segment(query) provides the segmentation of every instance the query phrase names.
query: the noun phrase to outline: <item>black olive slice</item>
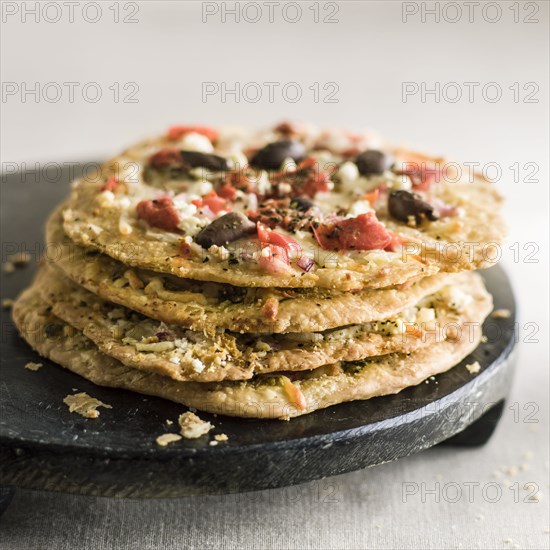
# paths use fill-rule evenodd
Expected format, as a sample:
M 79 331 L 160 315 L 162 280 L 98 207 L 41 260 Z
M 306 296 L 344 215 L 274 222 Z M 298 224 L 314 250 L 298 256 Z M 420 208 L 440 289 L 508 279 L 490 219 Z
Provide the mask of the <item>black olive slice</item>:
M 422 219 L 426 218 L 431 221 L 435 221 L 439 218 L 434 214 L 434 210 L 433 206 L 423 200 L 418 194 L 403 190 L 397 190 L 390 193 L 388 201 L 388 208 L 391 216 L 400 221 L 408 223 L 411 216 L 413 216 L 416 224 L 420 224 Z
M 241 213 L 235 212 L 231 212 L 218 218 L 201 230 L 195 238 L 195 241 L 204 248 L 207 249 L 214 245 L 220 246 L 225 245 L 240 238 L 253 233 L 256 231 L 256 225 Z
M 291 208 L 298 210 L 302 212 L 305 212 L 312 208 L 316 207 L 315 203 L 309 199 L 305 197 L 296 197 L 291 200 L 290 205 Z
M 250 160 L 250 165 L 259 168 L 269 170 L 276 170 L 280 169 L 282 164 L 288 157 L 299 163 L 306 155 L 306 150 L 304 144 L 298 141 L 289 139 L 270 143 L 256 152 Z
M 203 167 L 212 171 L 225 171 L 230 169 L 228 161 L 223 157 L 217 155 L 204 153 L 193 151 L 188 151 L 182 150 L 180 153 L 184 163 L 192 168 L 197 167 Z
M 393 157 L 390 155 L 381 151 L 375 150 L 366 150 L 358 155 L 355 160 L 355 162 L 361 175 L 367 176 L 374 175 L 381 175 L 393 165 L 394 161 Z

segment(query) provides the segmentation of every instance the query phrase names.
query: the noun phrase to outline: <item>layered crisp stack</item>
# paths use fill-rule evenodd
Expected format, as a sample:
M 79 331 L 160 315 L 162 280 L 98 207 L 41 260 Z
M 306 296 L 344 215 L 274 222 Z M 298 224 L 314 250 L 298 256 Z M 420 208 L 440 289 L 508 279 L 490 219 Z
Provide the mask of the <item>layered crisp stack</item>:
M 489 182 L 440 159 L 386 146 L 373 136 L 286 123 L 260 133 L 203 127 L 173 127 L 164 136 L 140 143 L 103 165 L 100 176 L 75 180 L 69 198 L 52 213 L 47 225 L 48 256 L 34 282 L 16 301 L 13 312 L 20 333 L 40 354 L 98 384 L 163 397 L 200 410 L 235 416 L 288 419 L 342 402 L 395 393 L 455 366 L 479 345 L 482 323 L 492 308 L 492 300 L 475 270 L 493 265 L 504 231 L 498 210 L 501 199 Z

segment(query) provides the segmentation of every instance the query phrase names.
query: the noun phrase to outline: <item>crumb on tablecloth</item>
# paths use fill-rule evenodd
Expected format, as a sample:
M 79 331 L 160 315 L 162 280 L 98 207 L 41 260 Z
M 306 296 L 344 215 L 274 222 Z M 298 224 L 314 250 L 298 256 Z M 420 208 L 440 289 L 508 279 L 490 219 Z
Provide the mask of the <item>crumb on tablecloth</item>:
M 228 441 L 228 436 L 224 433 L 220 434 L 218 434 L 214 436 L 214 439 L 219 442 L 223 442 Z
M 101 406 L 109 409 L 113 408 L 109 405 L 104 403 L 97 399 L 92 397 L 84 392 L 66 396 L 63 401 L 69 408 L 69 412 L 75 412 L 86 418 L 97 418 L 100 414 L 97 408 Z

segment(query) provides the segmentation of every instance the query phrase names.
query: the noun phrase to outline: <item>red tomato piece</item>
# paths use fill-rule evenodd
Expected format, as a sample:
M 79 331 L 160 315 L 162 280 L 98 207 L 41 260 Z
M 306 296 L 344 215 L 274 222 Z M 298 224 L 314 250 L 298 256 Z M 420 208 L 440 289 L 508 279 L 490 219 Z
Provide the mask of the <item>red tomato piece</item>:
M 258 264 L 262 270 L 272 273 L 277 274 L 287 273 L 290 269 L 290 261 L 286 249 L 276 245 L 269 244 L 262 247 L 262 253 L 258 260 Z M 269 252 L 267 255 L 265 252 L 266 248 Z
M 429 190 L 433 183 L 440 181 L 442 175 L 440 169 L 428 167 L 425 162 L 420 163 L 412 162 L 408 162 L 404 164 L 403 168 L 396 171 L 396 174 L 401 175 L 405 175 L 409 177 L 415 191 L 425 191 Z
M 234 201 L 235 197 L 236 199 L 237 190 L 234 186 L 229 183 L 225 183 L 218 189 L 217 193 L 219 196 L 230 201 Z
M 372 207 L 379 197 L 380 191 L 378 188 L 377 188 L 372 191 L 368 193 L 364 194 L 362 198 L 366 200 L 370 203 Z
M 219 196 L 213 190 L 206 195 L 199 199 L 193 200 L 192 203 L 199 208 L 205 206 L 209 208 L 213 214 L 217 214 L 223 210 L 227 210 L 227 201 L 223 198 Z
M 391 237 L 391 242 L 386 246 L 384 250 L 392 252 L 394 252 L 398 251 L 398 248 L 402 245 L 404 241 L 396 234 L 390 231 L 388 231 Z
M 109 191 L 113 192 L 118 188 L 119 184 L 119 183 L 115 176 L 111 176 L 107 181 L 101 188 L 101 192 L 105 191 Z
M 326 250 L 371 250 L 384 249 L 392 242 L 392 238 L 389 232 L 378 220 L 373 212 L 369 212 L 353 218 L 345 218 L 327 223 L 321 224 L 316 227 L 312 226 L 315 237 L 320 246 Z
M 181 138 L 186 134 L 191 132 L 200 134 L 206 136 L 209 140 L 213 142 L 217 140 L 218 136 L 218 131 L 210 127 L 202 126 L 173 126 L 168 130 L 167 134 L 167 138 L 171 140 L 176 140 Z
M 297 259 L 301 257 L 302 253 L 300 244 L 297 241 L 290 237 L 273 231 L 258 221 L 257 226 L 257 231 L 258 237 L 262 245 L 265 244 L 274 245 L 283 249 L 287 252 L 287 256 Z
M 180 216 L 170 197 L 162 197 L 155 200 L 144 200 L 139 203 L 136 208 L 138 217 L 145 220 L 151 225 L 167 231 L 178 232 L 178 225 L 180 221 Z
M 180 151 L 177 148 L 167 147 L 160 150 L 156 153 L 151 156 L 149 160 L 150 165 L 155 168 L 161 168 L 169 166 L 180 165 L 183 163 Z

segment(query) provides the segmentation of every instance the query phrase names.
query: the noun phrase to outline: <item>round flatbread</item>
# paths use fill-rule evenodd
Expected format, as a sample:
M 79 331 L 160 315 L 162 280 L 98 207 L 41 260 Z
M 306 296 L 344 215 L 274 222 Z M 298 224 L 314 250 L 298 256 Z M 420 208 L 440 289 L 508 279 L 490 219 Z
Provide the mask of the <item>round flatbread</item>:
M 75 243 L 101 251 L 128 265 L 181 277 L 251 287 L 317 287 L 339 290 L 388 287 L 442 271 L 451 272 L 488 267 L 497 261 L 504 230 L 498 209 L 501 198 L 492 185 L 482 177 L 458 172 L 455 164 L 406 152 L 373 149 L 367 136 L 355 136 L 351 152 L 334 145 L 334 136 L 303 131 L 237 137 L 227 133 L 185 128 L 137 145 L 104 166 L 101 177 L 76 180 L 68 206 L 64 211 L 64 230 Z
M 458 327 L 467 322 L 480 324 L 491 309 L 491 299 L 478 276 L 470 273 L 460 274 L 453 278 L 450 285 L 425 298 L 415 307 L 407 309 L 392 319 L 348 326 L 322 332 L 308 333 L 290 333 L 274 335 L 239 334 L 224 331 L 208 334 L 162 323 L 106 301 L 78 286 L 48 267 L 39 271 L 34 286 L 52 309 L 52 313 L 82 332 L 96 344 L 101 351 L 134 368 L 157 373 L 182 381 L 210 381 L 251 379 L 255 374 L 283 371 L 298 371 L 309 370 L 339 361 L 351 361 L 394 352 L 408 353 L 444 340 L 450 334 L 455 339 Z
M 252 381 L 207 383 L 179 382 L 167 377 L 131 368 L 103 353 L 84 335 L 52 314 L 49 307 L 41 298 L 35 287 L 24 292 L 15 303 L 13 310 L 14 320 L 21 334 L 36 351 L 66 368 L 99 385 L 126 389 L 167 399 L 208 412 L 240 417 L 289 419 L 346 401 L 369 399 L 373 397 L 397 393 L 407 387 L 418 384 L 430 377 L 450 369 L 476 348 L 481 337 L 481 326 L 477 324 L 461 327 L 471 337 L 444 341 L 408 355 L 391 354 L 358 362 L 337 364 L 295 375 L 292 380 L 285 374 L 256 376 Z
M 219 283 L 198 281 L 126 266 L 107 255 L 74 244 L 65 234 L 62 227 L 61 211 L 57 210 L 50 218 L 46 227 L 46 258 L 50 265 L 62 270 L 67 277 L 104 299 L 132 309 L 154 319 L 196 330 L 214 331 L 219 328 L 239 332 L 270 333 L 299 332 L 316 332 L 350 324 L 365 323 L 386 319 L 409 307 L 448 283 L 449 275 L 441 273 L 396 287 L 381 289 L 366 289 L 353 292 L 331 291 L 320 288 L 307 289 L 240 287 Z

